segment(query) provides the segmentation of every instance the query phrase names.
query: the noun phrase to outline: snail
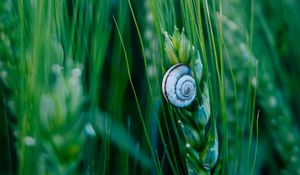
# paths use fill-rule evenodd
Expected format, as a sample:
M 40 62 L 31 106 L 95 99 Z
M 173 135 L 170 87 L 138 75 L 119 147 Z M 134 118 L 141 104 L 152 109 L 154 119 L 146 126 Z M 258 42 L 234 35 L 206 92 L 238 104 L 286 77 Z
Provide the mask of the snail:
M 189 106 L 194 100 L 196 95 L 196 89 L 195 80 L 192 76 L 192 74 L 191 70 L 189 66 L 184 64 L 177 64 L 173 66 L 166 72 L 166 73 L 163 78 L 162 87 L 163 94 L 166 100 L 174 106 L 180 108 Z

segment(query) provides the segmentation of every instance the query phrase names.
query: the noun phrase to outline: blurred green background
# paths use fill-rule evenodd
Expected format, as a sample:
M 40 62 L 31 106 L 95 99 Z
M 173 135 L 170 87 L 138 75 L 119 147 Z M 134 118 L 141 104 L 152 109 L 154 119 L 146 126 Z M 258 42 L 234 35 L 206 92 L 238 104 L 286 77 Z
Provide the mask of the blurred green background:
M 300 117 L 300 48 L 298 44 L 300 36 L 300 0 L 229 0 L 225 1 L 193 0 L 142 0 L 138 1 L 116 0 L 53 0 L 49 1 L 29 0 L 1 0 L 0 6 L 0 174 L 125 174 L 188 174 L 181 146 L 181 141 L 172 111 L 163 97 L 161 90 L 161 82 L 165 70 L 163 66 L 165 57 L 163 32 L 173 34 L 175 27 L 184 32 L 191 43 L 200 51 L 205 71 L 204 76 L 209 83 L 211 102 L 212 120 L 216 121 L 220 145 L 217 165 L 210 171 L 203 174 L 265 174 L 300 175 L 300 140 L 299 135 Z

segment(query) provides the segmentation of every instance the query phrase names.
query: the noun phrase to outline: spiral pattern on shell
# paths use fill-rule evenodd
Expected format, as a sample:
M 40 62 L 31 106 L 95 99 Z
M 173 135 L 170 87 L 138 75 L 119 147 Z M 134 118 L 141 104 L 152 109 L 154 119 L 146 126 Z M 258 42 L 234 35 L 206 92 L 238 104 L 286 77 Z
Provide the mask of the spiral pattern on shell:
M 196 94 L 196 89 L 195 80 L 192 76 L 190 67 L 184 64 L 176 64 L 169 69 L 164 76 L 162 84 L 162 88 L 164 96 L 167 101 L 173 105 L 177 107 L 184 107 L 188 106 L 194 101 Z

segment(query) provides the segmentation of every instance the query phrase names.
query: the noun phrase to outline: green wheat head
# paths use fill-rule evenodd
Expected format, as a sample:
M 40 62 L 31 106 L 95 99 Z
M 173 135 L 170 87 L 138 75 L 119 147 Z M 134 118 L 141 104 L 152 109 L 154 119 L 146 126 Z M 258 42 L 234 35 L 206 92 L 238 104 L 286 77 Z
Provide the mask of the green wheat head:
M 216 125 L 214 119 L 210 118 L 211 112 L 210 103 L 209 98 L 210 100 L 207 84 L 202 79 L 202 62 L 200 56 L 199 51 L 194 48 L 185 36 L 184 31 L 180 33 L 176 27 L 172 36 L 165 32 L 165 49 L 166 57 L 164 66 L 166 69 L 173 65 L 180 63 L 187 64 L 193 69 L 193 74 L 197 81 L 197 88 L 199 88 L 198 96 L 192 107 L 184 108 L 183 109 L 172 107 L 178 124 L 182 130 L 185 149 L 185 157 L 187 169 L 189 174 L 210 174 L 210 170 L 216 165 L 218 158 L 218 154 L 219 146 Z

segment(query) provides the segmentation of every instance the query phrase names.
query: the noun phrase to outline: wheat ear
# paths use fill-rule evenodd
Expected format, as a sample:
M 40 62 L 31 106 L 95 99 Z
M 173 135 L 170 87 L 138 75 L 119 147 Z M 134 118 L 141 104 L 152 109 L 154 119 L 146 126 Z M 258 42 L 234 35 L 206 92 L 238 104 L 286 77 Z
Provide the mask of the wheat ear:
M 186 166 L 189 174 L 210 174 L 210 172 L 217 162 L 219 145 L 216 124 L 214 118 L 211 117 L 211 113 L 209 92 L 207 84 L 202 77 L 202 63 L 199 52 L 190 42 L 186 37 L 183 30 L 181 34 L 175 27 L 175 31 L 171 37 L 166 31 L 165 34 L 165 48 L 166 58 L 164 64 L 165 71 L 172 66 L 178 64 L 184 64 L 189 66 L 192 70 L 192 74 L 196 81 L 197 96 L 193 103 L 189 107 L 179 108 L 173 105 L 172 108 L 175 114 L 176 120 L 182 132 L 184 145 Z

